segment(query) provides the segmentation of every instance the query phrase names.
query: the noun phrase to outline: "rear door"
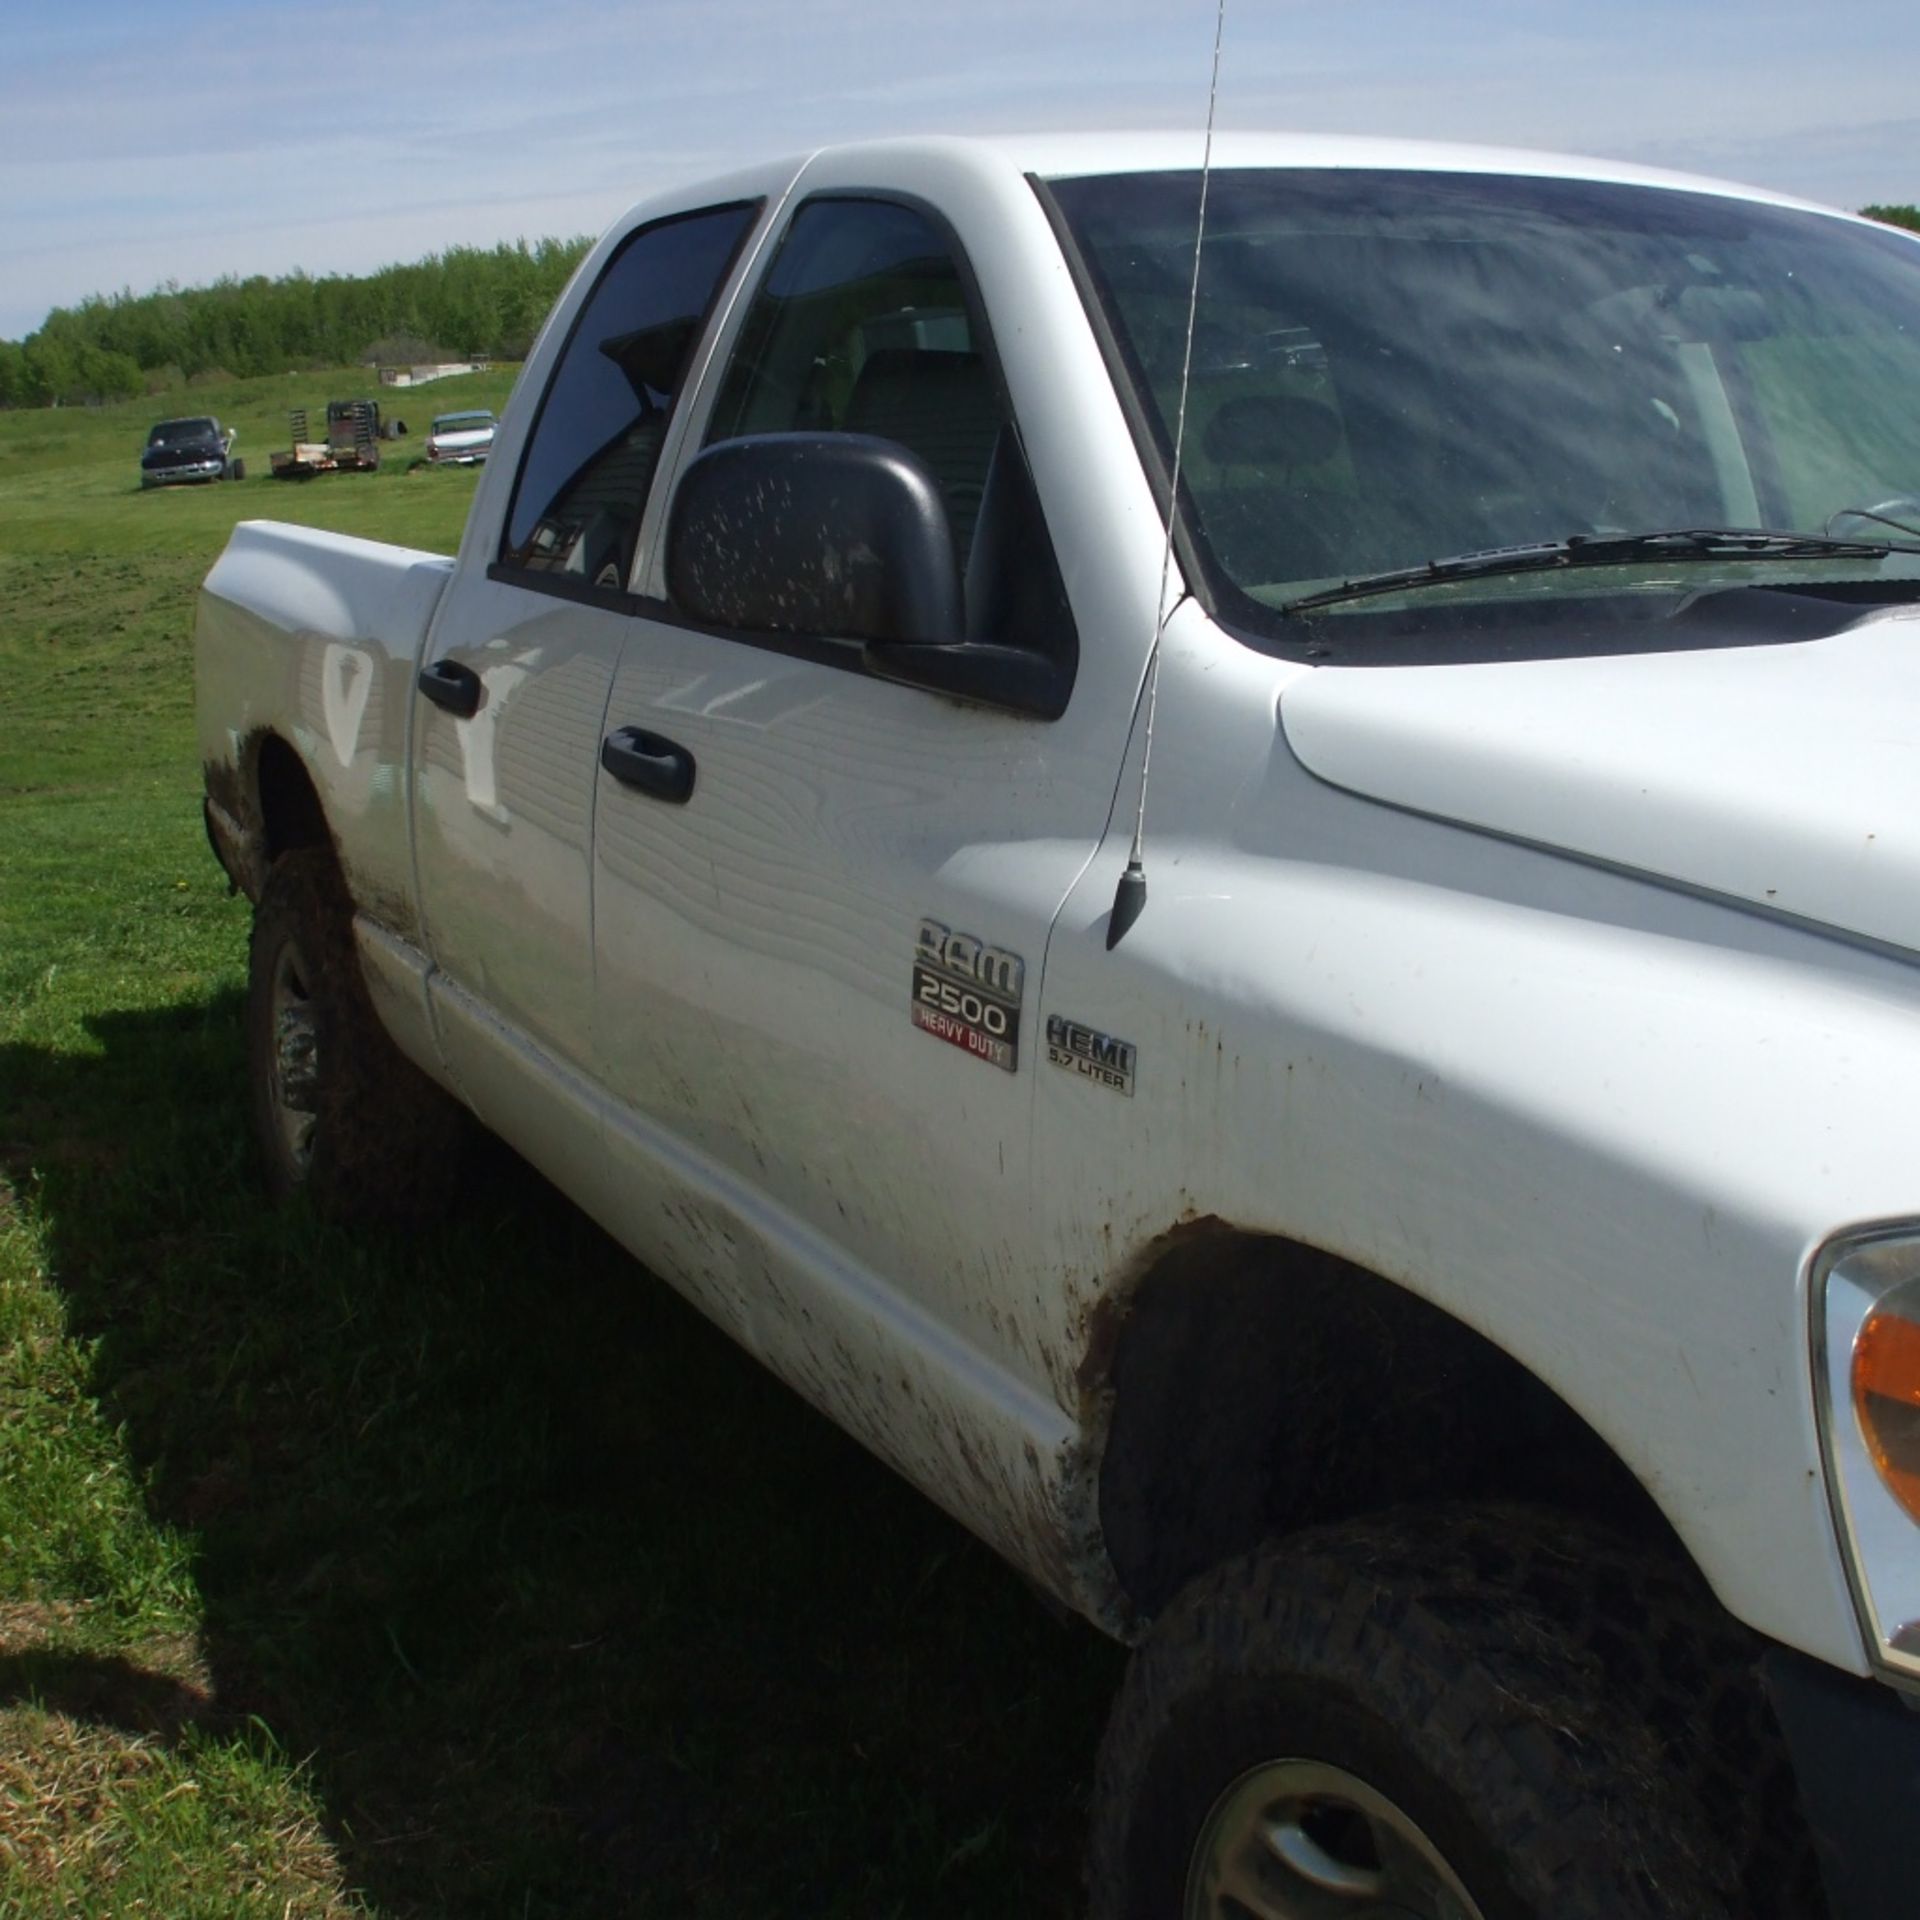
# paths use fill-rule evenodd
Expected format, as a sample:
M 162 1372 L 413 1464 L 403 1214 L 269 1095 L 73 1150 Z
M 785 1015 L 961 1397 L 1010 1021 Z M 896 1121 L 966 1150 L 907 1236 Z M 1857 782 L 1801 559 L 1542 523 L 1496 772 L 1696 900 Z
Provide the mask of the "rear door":
M 483 1120 L 543 1166 L 572 1168 L 599 1149 L 579 1102 L 553 1101 L 554 1071 L 588 1074 L 593 1052 L 590 850 L 597 750 L 617 662 L 633 626 L 624 580 L 660 451 L 698 341 L 759 212 L 758 202 L 739 200 L 644 223 L 610 248 L 553 367 L 526 444 L 495 548 L 465 553 L 435 624 L 413 712 L 414 830 L 421 900 L 432 958 L 436 1018 L 446 1064 Z

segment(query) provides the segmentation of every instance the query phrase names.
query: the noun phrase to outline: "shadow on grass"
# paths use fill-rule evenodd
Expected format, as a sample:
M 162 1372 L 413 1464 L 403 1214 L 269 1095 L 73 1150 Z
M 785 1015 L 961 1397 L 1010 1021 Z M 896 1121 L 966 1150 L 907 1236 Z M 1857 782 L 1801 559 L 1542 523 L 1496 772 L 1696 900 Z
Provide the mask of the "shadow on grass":
M 206 1692 L 193 1683 L 119 1657 L 41 1650 L 0 1657 L 0 1708 L 30 1700 L 49 1711 L 139 1737 L 172 1737 L 187 1725 L 205 1720 L 212 1704 Z
M 0 1048 L 10 1155 L 28 1157 L 73 1330 L 98 1341 L 94 1387 L 128 1443 L 154 1518 L 195 1539 L 212 1726 L 258 1717 L 308 1771 L 351 1883 L 383 1914 L 1067 1915 L 1075 1910 L 1085 1776 L 1118 1659 L 1088 1631 L 1051 1620 L 998 1561 L 740 1354 L 504 1150 L 491 1149 L 463 1218 L 415 1239 L 354 1237 L 261 1202 L 245 1140 L 238 999 L 94 1019 L 98 1055 Z M 189 1711 L 164 1683 L 80 1666 L 0 1672 L 0 1684 L 115 1719 Z

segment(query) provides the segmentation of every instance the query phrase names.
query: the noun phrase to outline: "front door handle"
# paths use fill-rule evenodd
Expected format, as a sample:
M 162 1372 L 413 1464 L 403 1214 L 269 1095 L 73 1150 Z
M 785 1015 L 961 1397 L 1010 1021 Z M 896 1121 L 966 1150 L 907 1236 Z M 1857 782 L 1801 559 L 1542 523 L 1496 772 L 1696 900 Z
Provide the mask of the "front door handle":
M 669 739 L 634 727 L 622 727 L 604 737 L 600 757 L 603 768 L 619 781 L 670 803 L 683 804 L 689 799 L 694 787 L 695 766 L 692 754 Z
M 417 682 L 419 688 L 433 703 L 458 717 L 471 718 L 477 711 L 481 700 L 482 684 L 479 675 L 472 669 L 453 660 L 440 659 L 421 669 Z

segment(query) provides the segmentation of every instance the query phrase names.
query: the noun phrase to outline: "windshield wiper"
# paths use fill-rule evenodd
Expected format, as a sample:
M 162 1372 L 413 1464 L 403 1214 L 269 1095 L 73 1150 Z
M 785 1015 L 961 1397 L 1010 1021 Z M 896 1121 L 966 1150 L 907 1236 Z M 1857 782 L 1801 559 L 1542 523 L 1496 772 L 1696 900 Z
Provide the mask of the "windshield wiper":
M 1893 551 L 1920 553 L 1920 544 L 1880 540 L 1857 540 L 1818 534 L 1718 528 L 1676 528 L 1621 535 L 1573 535 L 1561 540 L 1482 549 L 1350 579 L 1340 585 L 1284 602 L 1278 610 L 1283 616 L 1372 595 L 1461 579 L 1530 572 L 1620 565 L 1648 561 L 1697 561 L 1717 559 L 1883 558 Z

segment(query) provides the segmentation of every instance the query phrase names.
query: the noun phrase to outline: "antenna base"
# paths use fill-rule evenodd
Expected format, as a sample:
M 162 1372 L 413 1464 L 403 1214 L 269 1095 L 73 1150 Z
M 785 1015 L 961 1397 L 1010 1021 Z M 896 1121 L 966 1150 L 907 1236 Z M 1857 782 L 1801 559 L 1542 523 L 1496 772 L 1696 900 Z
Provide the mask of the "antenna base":
M 1140 916 L 1146 904 L 1147 888 L 1144 871 L 1138 860 L 1129 863 L 1119 880 L 1110 914 L 1105 944 L 1108 951 L 1112 951 Z

